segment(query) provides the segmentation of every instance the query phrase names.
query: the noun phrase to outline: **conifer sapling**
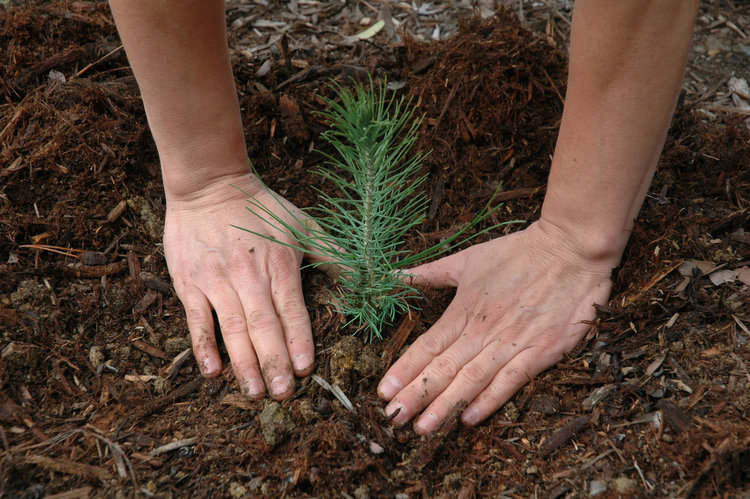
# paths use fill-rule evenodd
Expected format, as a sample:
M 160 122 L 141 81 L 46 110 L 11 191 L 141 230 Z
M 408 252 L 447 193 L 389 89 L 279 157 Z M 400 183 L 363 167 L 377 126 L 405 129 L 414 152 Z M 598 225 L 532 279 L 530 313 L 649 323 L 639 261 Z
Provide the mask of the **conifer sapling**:
M 500 206 L 492 207 L 492 199 L 469 224 L 447 239 L 417 254 L 411 255 L 403 247 L 404 236 L 427 216 L 428 198 L 420 189 L 426 177 L 419 173 L 427 153 L 411 153 L 422 118 L 414 118 L 410 100 L 388 98 L 385 82 L 370 82 L 369 88 L 357 83 L 354 92 L 334 84 L 338 100 L 324 99 L 329 109 L 320 113 L 331 127 L 321 135 L 335 149 L 336 155 L 323 153 L 327 161 L 314 172 L 332 183 L 336 195 L 317 189 L 321 203 L 304 213 L 311 218 L 302 220 L 281 202 L 276 206 L 292 216 L 304 231 L 284 221 L 271 209 L 250 196 L 248 210 L 279 231 L 285 232 L 298 244 L 289 246 L 322 257 L 338 268 L 338 289 L 333 301 L 338 311 L 347 316 L 358 331 L 368 331 L 370 340 L 380 337 L 384 327 L 409 308 L 408 298 L 418 297 L 418 291 L 408 284 L 408 275 L 404 271 L 496 227 L 489 227 L 469 237 L 462 236 Z M 270 240 L 284 244 L 270 236 L 243 229 Z

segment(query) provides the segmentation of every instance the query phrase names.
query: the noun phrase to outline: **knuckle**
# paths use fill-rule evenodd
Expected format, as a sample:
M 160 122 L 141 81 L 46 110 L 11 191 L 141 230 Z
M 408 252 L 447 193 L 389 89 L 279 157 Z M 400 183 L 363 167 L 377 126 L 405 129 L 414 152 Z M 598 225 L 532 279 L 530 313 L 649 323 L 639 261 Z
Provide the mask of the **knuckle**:
M 438 357 L 443 351 L 443 343 L 433 334 L 424 334 L 417 339 L 415 343 L 419 345 L 417 346 L 426 353 L 425 354 L 431 357 Z
M 247 328 L 245 320 L 240 315 L 234 314 L 223 317 L 220 321 L 221 331 L 224 336 L 236 336 L 242 334 L 247 334 Z
M 277 330 L 279 325 L 277 315 L 265 311 L 251 311 L 247 317 L 247 324 L 255 330 L 263 332 L 268 332 L 272 330 Z
M 513 366 L 508 366 L 503 370 L 503 375 L 510 383 L 520 385 L 524 384 L 529 381 L 529 377 L 526 372 Z
M 292 330 L 286 332 L 293 335 L 302 332 L 301 329 L 307 329 L 307 325 L 309 324 L 309 317 L 305 309 L 301 310 L 297 309 L 288 310 L 282 309 L 286 311 L 279 315 L 279 319 L 285 324 L 287 328 L 292 329 Z
M 291 248 L 274 245 L 268 252 L 268 264 L 270 268 L 274 273 L 283 275 L 295 270 L 298 264 L 297 259 L 294 252 Z
M 458 364 L 454 358 L 445 354 L 436 358 L 433 362 L 432 370 L 440 377 L 444 379 L 447 378 L 449 379 L 454 377 L 459 370 Z
M 477 362 L 473 362 L 463 367 L 460 372 L 461 377 L 473 386 L 485 382 L 487 378 L 487 370 L 481 364 Z

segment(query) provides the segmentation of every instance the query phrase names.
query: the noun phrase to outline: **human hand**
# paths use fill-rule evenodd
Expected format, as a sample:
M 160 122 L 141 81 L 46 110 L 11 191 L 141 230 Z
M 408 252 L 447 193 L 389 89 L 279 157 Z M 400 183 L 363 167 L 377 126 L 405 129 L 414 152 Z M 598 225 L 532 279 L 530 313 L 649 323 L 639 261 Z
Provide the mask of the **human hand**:
M 525 230 L 474 246 L 455 254 L 410 270 L 416 284 L 457 287 L 456 295 L 441 318 L 411 345 L 404 354 L 388 371 L 378 387 L 379 396 L 390 401 L 385 414 L 393 417 L 393 424 L 402 425 L 420 413 L 414 424 L 416 433 L 425 434 L 437 429 L 454 406 L 463 399 L 469 404 L 462 414 L 462 422 L 473 426 L 488 417 L 534 376 L 559 361 L 563 353 L 572 349 L 588 331 L 587 321 L 595 317 L 594 304 L 606 304 L 611 288 L 610 274 L 614 263 L 592 261 L 583 256 L 569 236 L 553 227 L 536 222 Z
M 216 179 L 189 196 L 168 197 L 164 236 L 165 254 L 176 292 L 185 308 L 195 356 L 202 373 L 209 377 L 219 376 L 222 369 L 215 336 L 212 308 L 216 313 L 235 375 L 243 393 L 254 398 L 262 397 L 266 387 L 275 399 L 284 399 L 294 392 L 294 375 L 305 376 L 312 372 L 314 349 L 309 318 L 304 302 L 299 269 L 303 253 L 230 226 L 235 225 L 273 236 L 280 242 L 293 243 L 288 238 L 245 209 L 247 196 L 229 184 L 234 184 L 254 196 L 269 209 L 280 205 L 252 174 L 247 173 Z M 287 222 L 295 224 L 293 217 L 280 207 L 275 212 Z M 299 210 L 277 195 L 278 199 L 300 218 Z

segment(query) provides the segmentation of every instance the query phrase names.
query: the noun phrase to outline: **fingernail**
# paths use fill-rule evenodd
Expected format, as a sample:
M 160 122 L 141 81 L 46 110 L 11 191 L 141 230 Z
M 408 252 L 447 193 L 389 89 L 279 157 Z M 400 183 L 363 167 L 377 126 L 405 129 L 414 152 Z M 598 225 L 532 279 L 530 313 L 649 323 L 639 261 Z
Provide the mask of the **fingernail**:
M 244 386 L 244 391 L 247 396 L 253 398 L 259 398 L 263 393 L 265 387 L 262 380 L 253 378 L 247 381 Z
M 422 415 L 419 419 L 416 425 L 422 433 L 431 433 L 437 429 L 438 423 L 437 417 L 434 413 L 430 412 Z
M 293 362 L 294 364 L 294 369 L 297 371 L 304 371 L 308 369 L 312 364 L 312 360 L 309 355 L 305 354 L 301 354 L 296 356 Z
M 479 412 L 477 408 L 472 406 L 468 408 L 463 412 L 462 417 L 463 422 L 468 425 L 474 425 L 478 423 L 480 418 Z
M 385 412 L 388 419 L 390 423 L 396 426 L 400 426 L 404 424 L 408 421 L 408 416 L 406 412 L 405 407 L 399 402 L 392 402 L 386 407 Z
M 389 400 L 393 398 L 403 387 L 399 380 L 394 377 L 390 376 L 383 379 L 380 384 L 378 388 L 379 395 L 383 398 Z
M 215 358 L 207 357 L 203 359 L 201 366 L 201 370 L 202 374 L 207 376 L 215 374 L 219 370 L 219 366 Z
M 287 392 L 291 386 L 288 377 L 281 375 L 276 377 L 271 381 L 270 388 L 272 395 L 276 396 L 281 395 Z

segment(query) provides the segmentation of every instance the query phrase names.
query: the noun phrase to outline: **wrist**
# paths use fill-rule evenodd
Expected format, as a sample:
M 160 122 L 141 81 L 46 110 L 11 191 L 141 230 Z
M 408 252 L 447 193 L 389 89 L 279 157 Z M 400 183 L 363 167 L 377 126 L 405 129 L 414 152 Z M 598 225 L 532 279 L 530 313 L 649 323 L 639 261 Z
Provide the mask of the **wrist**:
M 617 229 L 613 227 L 601 228 L 595 224 L 581 219 L 571 220 L 553 213 L 545 213 L 544 208 L 537 224 L 540 231 L 559 245 L 561 250 L 566 250 L 584 262 L 588 262 L 595 267 L 611 269 L 618 265 L 628 241 L 631 229 L 623 227 Z
M 262 181 L 253 173 L 247 158 L 233 162 L 220 162 L 208 160 L 202 164 L 196 163 L 178 165 L 173 163 L 168 167 L 162 166 L 165 196 L 168 206 L 176 206 L 180 204 L 192 205 L 197 202 L 201 204 L 220 204 L 230 199 L 246 196 L 233 186 L 238 187 L 250 195 L 255 195 L 263 189 Z
M 231 133 L 221 136 L 204 134 L 190 138 L 183 138 L 167 144 L 163 143 L 158 147 L 165 193 L 167 201 L 192 198 L 213 185 L 230 183 L 246 177 L 254 177 L 246 152 L 244 139 L 240 133 L 233 137 Z

